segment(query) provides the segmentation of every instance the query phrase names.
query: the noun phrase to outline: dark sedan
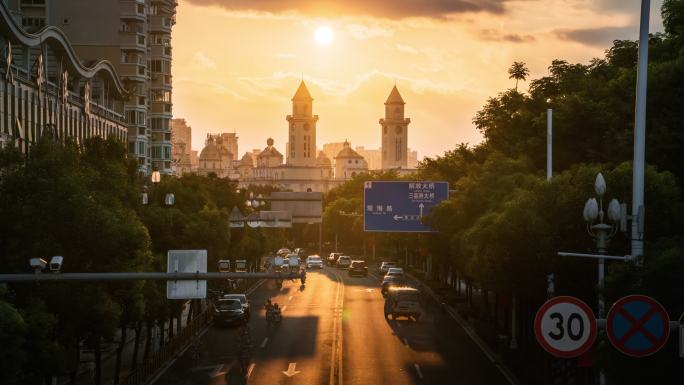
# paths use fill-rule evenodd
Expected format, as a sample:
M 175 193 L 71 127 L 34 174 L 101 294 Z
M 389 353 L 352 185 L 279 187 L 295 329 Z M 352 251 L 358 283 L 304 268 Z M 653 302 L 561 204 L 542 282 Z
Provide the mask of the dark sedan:
M 356 276 L 367 277 L 368 275 L 368 267 L 365 261 L 359 260 L 356 260 L 352 261 L 350 266 L 348 270 L 348 275 L 351 277 Z
M 246 320 L 245 312 L 239 299 L 219 299 L 214 305 L 214 311 L 213 316 L 215 324 L 225 324 L 223 325 L 239 324 Z

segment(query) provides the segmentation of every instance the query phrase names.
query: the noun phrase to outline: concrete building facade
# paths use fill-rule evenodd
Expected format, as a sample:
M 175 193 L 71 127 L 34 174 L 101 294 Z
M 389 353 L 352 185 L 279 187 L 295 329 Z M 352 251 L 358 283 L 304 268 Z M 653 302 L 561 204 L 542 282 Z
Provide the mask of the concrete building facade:
M 172 174 L 172 146 L 171 129 L 172 107 L 171 48 L 171 31 L 175 21 L 176 0 L 48 0 L 36 1 L 20 1 L 21 11 L 25 15 L 21 20 L 29 28 L 38 30 L 42 24 L 56 26 L 64 31 L 82 60 L 105 59 L 112 63 L 126 85 L 127 95 L 124 110 L 128 126 L 128 151 L 137 159 L 139 172 L 147 176 L 154 168 L 165 174 Z
M 193 161 L 192 140 L 192 127 L 188 125 L 185 119 L 172 119 L 171 123 L 172 137 L 172 166 L 174 174 L 180 176 L 186 173 L 193 172 L 197 166 Z
M 47 134 L 62 143 L 69 138 L 79 144 L 92 137 L 113 137 L 123 142 L 127 140 L 127 128 L 124 112 L 125 89 L 113 65 L 104 59 L 85 65 L 72 46 L 63 31 L 56 27 L 40 28 L 39 33 L 28 33 L 21 25 L 25 19 L 17 1 L 0 1 L 0 51 L 4 54 L 0 80 L 0 146 L 11 144 L 18 146 L 25 153 L 30 151 L 31 145 Z

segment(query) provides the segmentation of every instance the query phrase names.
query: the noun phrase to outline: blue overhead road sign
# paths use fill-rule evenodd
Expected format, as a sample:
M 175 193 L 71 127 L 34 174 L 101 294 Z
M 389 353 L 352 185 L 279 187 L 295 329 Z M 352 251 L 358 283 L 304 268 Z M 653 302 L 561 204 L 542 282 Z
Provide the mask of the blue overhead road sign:
M 422 218 L 429 213 L 430 209 L 443 200 L 448 199 L 448 182 L 424 181 L 366 181 L 364 187 L 364 231 L 369 232 L 429 232 L 434 231 L 422 222 Z

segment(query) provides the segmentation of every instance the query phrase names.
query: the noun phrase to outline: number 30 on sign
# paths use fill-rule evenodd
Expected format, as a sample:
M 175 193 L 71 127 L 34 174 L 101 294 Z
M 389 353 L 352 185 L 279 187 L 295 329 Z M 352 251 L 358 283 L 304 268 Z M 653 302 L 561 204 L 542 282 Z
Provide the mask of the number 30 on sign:
M 591 348 L 596 338 L 597 330 L 595 317 L 590 307 L 577 298 L 568 296 L 559 296 L 551 299 L 542 305 L 536 315 L 534 324 L 536 339 L 545 350 L 555 356 L 563 358 L 573 358 L 581 355 Z

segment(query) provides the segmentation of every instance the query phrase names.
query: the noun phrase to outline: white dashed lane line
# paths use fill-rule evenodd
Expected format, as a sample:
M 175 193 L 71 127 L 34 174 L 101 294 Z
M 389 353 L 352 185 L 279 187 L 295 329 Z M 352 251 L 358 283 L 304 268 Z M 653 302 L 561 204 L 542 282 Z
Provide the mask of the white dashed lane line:
M 414 364 L 414 366 L 416 370 L 418 377 L 422 380 L 424 378 L 421 370 L 419 365 L 418 364 Z
M 259 346 L 262 348 L 264 348 L 268 342 L 268 341 L 269 340 L 267 336 L 263 341 L 261 345 Z

